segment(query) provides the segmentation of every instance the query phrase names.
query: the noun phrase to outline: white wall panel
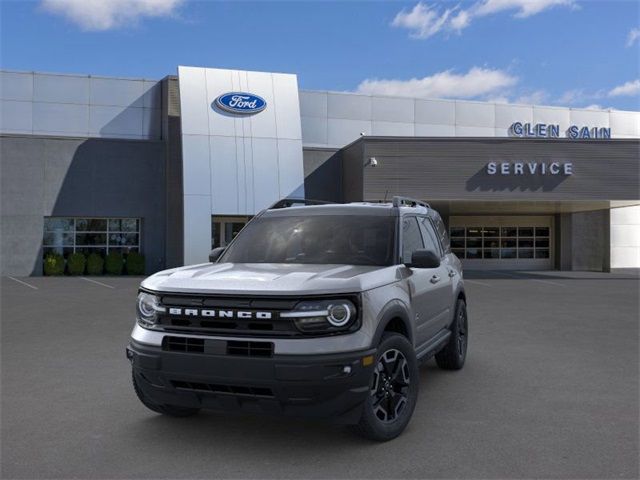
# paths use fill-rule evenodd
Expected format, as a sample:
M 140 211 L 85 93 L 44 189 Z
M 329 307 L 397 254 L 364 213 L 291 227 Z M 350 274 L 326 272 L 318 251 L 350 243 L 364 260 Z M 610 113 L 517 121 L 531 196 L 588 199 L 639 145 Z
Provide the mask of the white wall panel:
M 386 122 L 380 121 L 372 121 L 372 135 L 381 136 L 414 136 L 414 124 L 412 123 Z
M 279 160 L 278 144 L 277 140 L 272 138 L 252 138 L 253 162 L 254 200 L 253 206 L 255 211 L 265 208 L 280 198 L 279 183 Z
M 605 111 L 588 110 L 580 109 L 570 109 L 570 121 L 572 125 L 593 127 L 609 127 L 609 113 Z
M 301 116 L 301 128 L 302 136 L 305 144 L 316 144 L 323 145 L 328 143 L 328 134 L 327 130 L 328 126 L 328 122 L 327 118 L 317 117 L 309 117 Z
M 610 114 L 610 124 L 612 137 L 632 136 L 636 138 L 640 137 L 640 112 L 633 112 L 611 111 Z
M 183 154 L 189 158 L 189 162 L 183 162 L 183 190 L 185 195 L 195 194 L 202 195 L 211 195 L 211 171 L 209 146 L 209 138 L 205 136 L 193 135 L 185 135 L 182 137 L 183 147 Z
M 456 127 L 453 125 L 442 125 L 420 124 L 416 123 L 414 127 L 414 134 L 418 137 L 422 136 L 429 137 L 452 137 L 456 135 Z
M 0 132 L 15 133 L 32 133 L 33 128 L 32 115 L 32 102 L 3 100 L 0 103 Z
M 508 129 L 514 122 L 527 123 L 533 123 L 533 106 L 526 106 L 502 104 L 496 104 L 495 109 L 495 126 L 497 129 Z M 505 135 L 509 132 L 505 131 Z
M 217 135 L 236 136 L 236 119 L 234 115 L 223 111 L 214 106 L 214 100 L 221 94 L 240 89 L 234 85 L 232 76 L 233 72 L 226 70 L 211 69 L 213 70 L 205 70 L 204 75 L 206 81 L 206 85 L 204 91 L 204 97 L 198 95 L 194 99 L 207 106 L 207 122 L 205 126 L 207 135 Z M 182 76 L 179 81 L 182 82 Z M 195 86 L 192 88 L 199 88 Z
M 456 126 L 495 128 L 495 104 L 467 102 L 457 102 L 455 103 L 456 119 Z
M 62 104 L 54 103 L 43 103 L 35 102 L 33 105 L 33 129 L 34 133 L 49 134 L 63 134 L 81 136 L 87 136 L 89 129 L 89 105 Z
M 372 122 L 370 121 L 328 118 L 328 144 L 331 146 L 344 146 L 354 141 L 361 136 L 361 132 L 367 135 L 372 135 Z
M 208 255 L 211 249 L 211 227 L 210 196 L 204 195 L 184 195 L 184 261 L 186 265 L 202 263 L 208 262 Z
M 414 100 L 410 98 L 373 97 L 372 98 L 372 121 L 389 122 L 393 122 L 414 123 Z
M 267 103 L 267 108 L 258 114 L 239 119 L 242 127 L 242 132 L 237 133 L 249 137 L 256 137 L 273 138 L 277 136 L 277 125 L 276 114 L 277 106 L 274 99 L 274 82 L 271 74 L 264 72 L 252 72 L 251 76 L 247 79 L 247 88 L 241 86 L 241 90 L 260 95 Z
M 33 74 L 29 73 L 10 72 L 2 71 L 0 74 L 0 98 L 10 100 L 33 101 Z
M 216 136 L 208 137 L 210 144 L 211 182 L 211 189 L 212 201 L 210 214 L 236 214 L 245 213 L 239 211 L 239 183 L 237 165 L 237 141 L 236 137 Z M 183 164 L 188 163 L 192 160 L 183 153 Z
M 124 135 L 142 138 L 143 116 L 143 109 L 139 108 L 127 108 L 108 106 L 89 106 L 90 119 L 89 124 L 89 133 L 92 135 L 101 136 Z
M 300 111 L 301 116 L 326 118 L 328 113 L 328 94 L 325 92 L 319 92 L 299 91 Z
M 455 136 L 460 137 L 496 137 L 496 129 L 492 128 L 478 127 L 456 126 L 455 129 Z
M 35 74 L 33 84 L 33 98 L 35 102 L 65 103 L 78 104 L 89 104 L 90 83 L 89 77 L 61 75 L 57 75 Z
M 130 107 L 143 107 L 144 103 L 143 93 L 144 95 L 143 82 L 140 80 L 132 80 L 91 77 L 91 85 L 90 100 L 93 105 L 119 106 Z
M 142 87 L 143 93 L 143 108 L 149 108 L 162 109 L 162 100 L 161 95 L 162 93 L 161 82 L 153 81 L 149 81 L 145 80 Z
M 328 93 L 328 117 L 338 119 L 361 120 L 371 121 L 372 117 L 372 100 L 370 96 L 362 95 L 334 93 Z
M 208 118 L 208 112 L 210 108 L 210 104 L 214 99 L 208 100 L 206 88 L 204 88 L 205 82 L 205 70 L 201 68 L 187 67 L 178 67 L 181 112 L 181 122 L 182 134 L 187 135 L 193 134 L 198 135 L 209 135 Z
M 415 122 L 423 124 L 444 125 L 455 125 L 455 101 L 426 100 L 415 99 Z
M 277 138 L 284 139 L 301 140 L 300 110 L 297 83 L 297 79 L 294 75 L 273 73 L 273 90 L 275 98 L 275 107 L 277 127 Z
M 611 268 L 640 268 L 640 206 L 631 206 L 627 207 L 614 208 L 610 210 L 610 238 Z
M 303 163 L 298 160 L 302 151 L 302 144 L 301 140 L 282 139 L 277 139 L 278 151 L 278 162 L 279 182 L 280 198 L 292 196 L 295 197 L 304 197 L 304 180 Z
M 564 137 L 564 132 L 570 127 L 570 110 L 565 108 L 541 107 L 533 106 L 533 123 L 536 124 L 540 123 L 549 124 L 558 124 L 560 127 L 560 135 Z

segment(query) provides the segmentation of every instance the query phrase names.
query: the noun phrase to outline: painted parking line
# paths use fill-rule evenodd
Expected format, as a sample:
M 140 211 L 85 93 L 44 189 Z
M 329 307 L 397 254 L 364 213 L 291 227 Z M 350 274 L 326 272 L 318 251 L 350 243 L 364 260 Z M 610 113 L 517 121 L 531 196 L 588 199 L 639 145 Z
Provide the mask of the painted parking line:
M 16 278 L 9 276 L 8 278 L 16 282 L 35 290 L 39 290 L 37 289 L 39 288 L 26 282 L 20 280 Z
M 482 282 L 476 280 L 464 279 L 464 282 L 467 283 L 476 284 L 491 288 L 492 288 L 492 285 Z
M 107 288 L 114 289 L 115 287 L 101 282 L 84 277 L 80 277 L 81 279 Z

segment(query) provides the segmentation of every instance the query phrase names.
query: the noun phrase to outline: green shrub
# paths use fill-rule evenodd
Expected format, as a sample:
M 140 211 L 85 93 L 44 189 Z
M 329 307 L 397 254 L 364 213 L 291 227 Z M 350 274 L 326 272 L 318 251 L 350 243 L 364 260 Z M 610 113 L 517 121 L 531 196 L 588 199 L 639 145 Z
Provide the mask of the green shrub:
M 64 258 L 60 255 L 56 253 L 50 253 L 45 256 L 44 262 L 44 271 L 45 275 L 49 276 L 56 275 L 63 275 L 64 273 L 65 263 Z
M 86 264 L 86 258 L 84 254 L 79 252 L 76 252 L 69 255 L 67 259 L 67 270 L 70 275 L 82 275 L 84 272 Z
M 127 255 L 125 267 L 128 275 L 140 275 L 144 274 L 145 268 L 145 260 L 143 255 L 137 252 L 131 252 Z
M 121 275 L 123 268 L 123 257 L 121 253 L 116 253 L 112 252 L 107 255 L 105 259 L 105 270 L 107 274 L 112 275 Z
M 95 253 L 91 253 L 87 258 L 87 275 L 102 275 L 104 266 L 104 261 L 101 255 Z

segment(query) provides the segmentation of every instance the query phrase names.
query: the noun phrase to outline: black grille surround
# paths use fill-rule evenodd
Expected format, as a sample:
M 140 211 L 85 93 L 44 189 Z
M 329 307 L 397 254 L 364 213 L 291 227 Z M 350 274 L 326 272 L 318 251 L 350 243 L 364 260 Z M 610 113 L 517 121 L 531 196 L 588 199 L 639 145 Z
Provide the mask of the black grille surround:
M 361 300 L 359 294 L 337 294 L 317 296 L 291 297 L 226 296 L 176 293 L 146 292 L 160 297 L 161 304 L 167 309 L 158 315 L 157 328 L 167 332 L 175 333 L 237 337 L 247 336 L 254 337 L 319 337 L 351 333 L 359 329 L 361 324 Z M 280 313 L 294 310 L 297 304 L 304 301 L 335 299 L 348 299 L 354 303 L 357 313 L 356 318 L 348 329 L 340 331 L 306 333 L 298 330 L 293 318 L 280 318 Z M 224 318 L 219 315 L 213 316 L 203 316 L 198 313 L 204 310 L 217 310 L 251 312 L 251 318 Z M 257 318 L 258 312 L 263 313 L 268 312 L 272 318 Z M 184 315 L 186 309 L 198 311 L 197 315 Z M 181 310 L 181 314 L 173 315 L 169 313 L 172 308 Z

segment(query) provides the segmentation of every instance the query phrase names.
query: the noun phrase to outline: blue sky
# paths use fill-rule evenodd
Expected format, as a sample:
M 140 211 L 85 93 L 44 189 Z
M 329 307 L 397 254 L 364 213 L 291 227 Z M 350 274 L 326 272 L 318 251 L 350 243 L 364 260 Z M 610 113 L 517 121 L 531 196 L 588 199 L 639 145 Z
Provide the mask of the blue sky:
M 244 2 L 229 2 L 169 0 L 45 0 L 37 1 L 1 1 L 1 66 L 5 69 L 152 78 L 175 74 L 177 64 L 298 73 L 300 88 L 431 97 L 462 98 L 508 102 L 640 110 L 640 1 L 507 0 L 380 2 Z

